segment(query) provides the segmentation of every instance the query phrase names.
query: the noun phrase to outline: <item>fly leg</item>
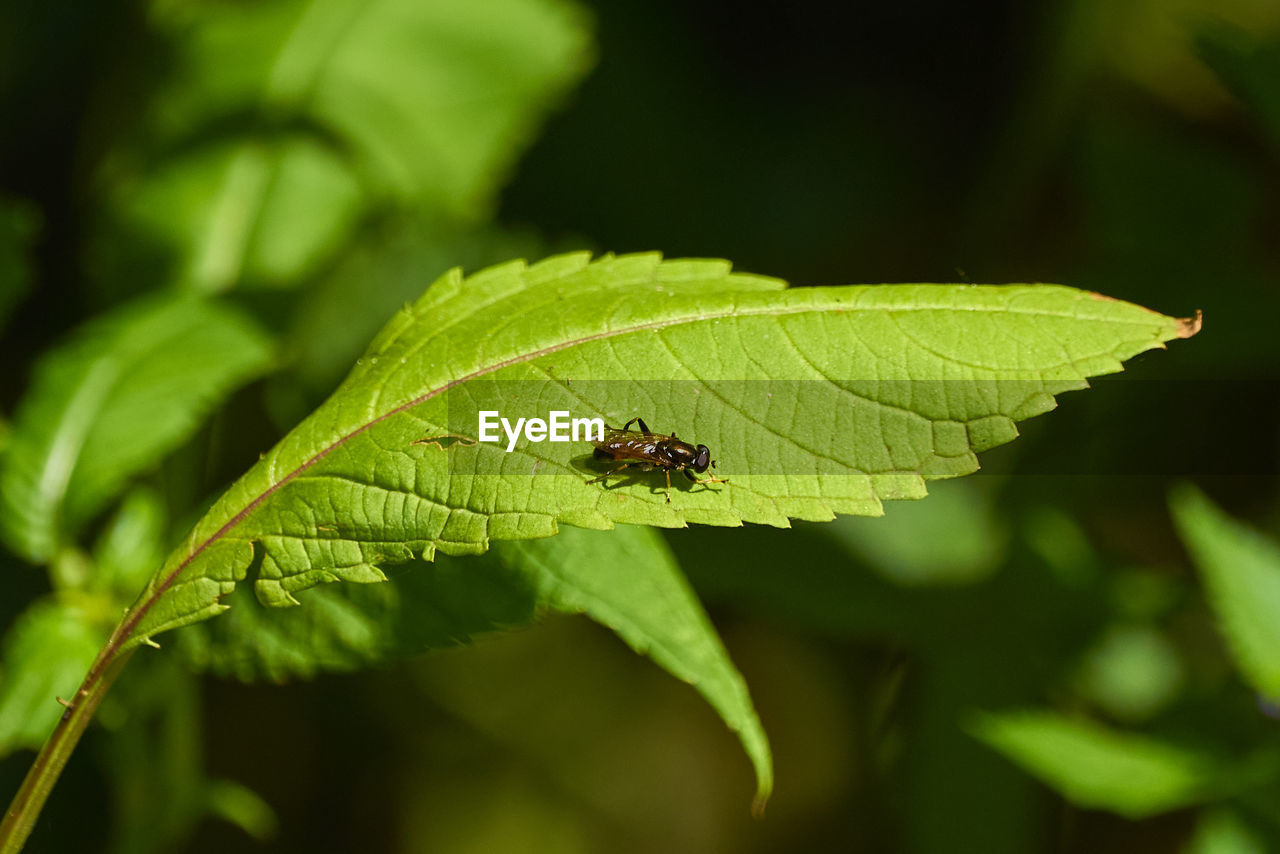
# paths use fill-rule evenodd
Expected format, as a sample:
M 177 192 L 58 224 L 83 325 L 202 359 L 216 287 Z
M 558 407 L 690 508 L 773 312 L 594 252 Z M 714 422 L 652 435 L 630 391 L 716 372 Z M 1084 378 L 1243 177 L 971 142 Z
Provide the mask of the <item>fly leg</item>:
M 604 473 L 596 477 L 586 481 L 587 485 L 603 481 L 612 475 L 621 473 L 630 468 L 636 468 L 641 471 L 649 471 L 653 468 L 652 464 L 642 461 L 629 460 L 624 462 L 619 466 Z
M 586 481 L 587 484 L 591 484 L 604 481 L 611 476 L 620 473 L 629 468 L 632 464 L 628 462 L 624 462 L 624 463 L 615 468 L 608 471 L 596 477 Z
M 686 477 L 691 481 L 698 484 L 721 483 L 726 483 L 730 482 L 727 478 L 723 479 L 717 477 L 713 475 L 709 475 L 704 479 L 700 479 L 693 474 L 688 468 L 683 470 Z
M 632 424 L 637 424 L 638 422 L 640 432 L 646 435 L 653 435 L 641 417 L 635 417 L 625 423 L 619 432 L 628 432 Z M 606 425 L 606 430 L 615 430 L 607 425 Z

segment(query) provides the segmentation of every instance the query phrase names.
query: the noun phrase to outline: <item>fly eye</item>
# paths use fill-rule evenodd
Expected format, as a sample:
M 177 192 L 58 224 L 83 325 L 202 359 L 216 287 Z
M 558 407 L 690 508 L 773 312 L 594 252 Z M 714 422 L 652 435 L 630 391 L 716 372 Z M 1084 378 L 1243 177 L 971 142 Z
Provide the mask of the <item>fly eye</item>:
M 705 471 L 710 463 L 710 452 L 708 447 L 704 445 L 698 445 L 696 457 L 692 467 L 696 471 L 700 473 Z

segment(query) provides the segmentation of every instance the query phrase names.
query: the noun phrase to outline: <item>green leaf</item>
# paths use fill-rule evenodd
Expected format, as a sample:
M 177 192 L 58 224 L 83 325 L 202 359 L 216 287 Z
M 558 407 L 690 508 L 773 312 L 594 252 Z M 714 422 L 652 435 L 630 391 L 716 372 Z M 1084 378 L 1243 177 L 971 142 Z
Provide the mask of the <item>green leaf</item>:
M 1165 635 L 1152 625 L 1126 622 L 1110 626 L 1086 654 L 1080 666 L 1077 679 L 1082 691 L 1112 717 L 1130 723 L 1150 718 L 1173 699 L 1185 679 L 1184 670 L 1176 648 Z
M 1028 711 L 981 715 L 969 727 L 971 733 L 1082 808 L 1109 810 L 1134 820 L 1217 797 L 1221 790 L 1221 769 L 1207 756 L 1136 734 L 1117 732 L 1090 722 L 1070 719 L 1051 712 Z
M 1198 820 L 1193 838 L 1185 850 L 1185 854 L 1266 854 L 1267 846 L 1234 813 L 1216 810 L 1207 813 Z
M 965 474 L 977 468 L 976 452 L 1015 437 L 1014 422 L 1053 408 L 1054 394 L 1086 386 L 1085 376 L 1120 370 L 1121 360 L 1199 328 L 1133 305 L 1062 287 L 917 285 L 790 289 L 776 280 L 734 273 L 721 261 L 663 261 L 655 254 L 599 259 L 575 253 L 530 266 L 514 261 L 469 277 L 454 270 L 393 318 L 333 397 L 285 438 L 219 500 L 153 578 L 124 626 L 125 645 L 219 613 L 257 553 L 262 557 L 254 591 L 268 605 L 292 604 L 294 593 L 326 581 L 383 581 L 382 567 L 421 555 L 483 553 L 491 541 L 549 536 L 563 523 L 602 529 L 618 522 L 676 527 L 690 523 L 787 525 L 789 518 L 829 520 L 837 513 L 880 514 L 882 500 L 922 497 L 926 478 Z M 714 447 L 731 483 L 663 491 L 659 481 L 633 478 L 607 489 L 583 477 L 584 444 L 529 444 L 509 454 L 496 444 L 442 446 L 423 439 L 475 428 L 476 405 L 492 405 L 497 394 L 513 417 L 564 409 L 617 422 L 641 412 L 656 426 Z
M 1171 508 L 1179 533 L 1203 578 L 1209 599 L 1237 665 L 1245 679 L 1263 696 L 1273 701 L 1280 700 L 1280 544 L 1231 519 L 1194 487 L 1182 486 L 1171 495 Z
M 585 614 L 616 632 L 636 652 L 647 655 L 672 675 L 693 685 L 739 736 L 757 775 L 756 809 L 761 809 L 772 791 L 773 769 L 767 739 L 750 699 L 745 682 L 732 663 L 710 621 L 662 538 L 653 529 L 622 526 L 607 534 L 565 526 L 555 539 L 501 543 L 495 551 L 535 587 L 540 604 L 561 612 Z
M 95 544 L 92 557 L 93 569 L 88 580 L 91 591 L 108 593 L 126 601 L 145 581 L 163 559 L 167 545 L 168 515 L 164 500 L 156 491 L 146 487 L 136 487 L 127 493 L 104 527 Z
M 836 520 L 829 528 L 829 534 L 845 548 L 865 561 L 881 575 L 903 586 L 955 586 L 977 583 L 987 578 L 1001 566 L 1008 549 L 1009 533 L 997 517 L 990 491 L 980 489 L 972 481 L 954 481 L 932 487 L 929 502 L 904 503 L 894 507 L 881 519 L 849 517 Z
M 163 135 L 183 134 L 212 118 L 257 109 L 270 116 L 303 118 L 324 128 L 352 151 L 371 180 L 391 196 L 416 200 L 440 210 L 472 215 L 483 210 L 518 150 L 531 136 L 546 110 L 586 70 L 590 41 L 581 10 L 559 0 L 487 0 L 481 4 L 435 0 L 270 0 L 251 4 L 163 3 L 157 22 L 178 41 L 173 86 L 156 110 Z
M 208 778 L 204 764 L 204 728 L 199 679 L 172 656 L 153 656 L 139 663 L 129 679 L 117 686 L 122 695 L 113 698 L 117 714 L 110 737 L 104 741 L 104 764 L 113 801 L 111 834 L 103 849 L 111 854 L 155 854 L 183 849 L 206 817 L 222 818 L 260 839 L 273 834 L 277 823 L 272 809 L 255 793 L 232 781 Z
M 303 608 L 265 609 L 241 591 L 231 595 L 232 609 L 223 619 L 189 627 L 181 633 L 182 648 L 198 667 L 243 679 L 308 677 L 322 670 L 346 670 L 465 641 L 480 633 L 527 624 L 541 610 L 586 615 L 615 631 L 624 641 L 680 679 L 694 685 L 740 737 L 757 771 L 759 802 L 767 798 L 772 784 L 772 767 L 766 739 L 744 684 L 662 538 L 649 528 L 622 525 L 610 533 L 565 526 L 555 539 L 499 544 L 490 555 L 417 564 L 383 585 L 334 585 L 302 593 Z
M 264 678 L 278 682 L 297 677 L 308 678 L 325 671 L 350 671 L 396 658 L 463 643 L 482 633 L 524 625 L 534 618 L 537 605 L 532 588 L 495 557 L 477 560 L 443 559 L 433 563 L 417 562 L 399 568 L 390 583 L 373 585 L 334 585 L 311 590 L 301 595 L 305 607 L 285 609 L 263 607 L 246 586 L 226 597 L 230 610 L 222 620 L 188 627 L 178 636 L 184 653 L 196 667 L 247 681 Z
M 274 286 L 295 286 L 343 247 L 357 219 L 383 201 L 402 203 L 438 218 L 474 221 L 490 211 L 496 191 L 550 108 L 587 69 L 590 39 L 582 12 L 561 0 L 489 0 L 483 3 L 452 3 L 441 0 L 264 0 L 250 4 L 159 3 L 156 24 L 173 42 L 173 66 L 151 114 L 152 138 L 164 140 L 175 153 L 118 181 L 112 201 L 118 218 L 166 248 L 177 259 L 176 279 L 201 292 L 219 292 L 240 283 Z M 99 241 L 108 256 L 121 254 L 110 238 Z
M 68 341 L 42 358 L 16 415 L 0 467 L 0 534 L 15 551 L 32 561 L 48 561 L 59 545 L 122 488 L 130 477 L 149 466 L 186 439 L 226 393 L 264 371 L 270 359 L 269 339 L 249 320 L 229 307 L 197 299 L 165 296 L 128 305 L 83 327 Z
M 234 781 L 220 779 L 210 781 L 206 784 L 204 796 L 208 813 L 238 827 L 258 842 L 268 842 L 276 836 L 279 828 L 279 820 L 270 805 L 257 793 Z
M 56 698 L 71 699 L 107 635 L 107 628 L 94 623 L 81 607 L 46 598 L 28 607 L 6 634 L 0 657 L 0 757 L 17 748 L 37 749 L 43 744 L 63 711 Z
M 173 280 L 203 293 L 223 291 L 244 280 L 262 286 L 291 286 L 318 266 L 341 241 L 359 215 L 364 203 L 352 166 L 320 141 L 296 135 L 283 138 L 222 141 L 174 157 L 117 188 L 113 202 L 118 218 L 172 250 L 178 260 Z

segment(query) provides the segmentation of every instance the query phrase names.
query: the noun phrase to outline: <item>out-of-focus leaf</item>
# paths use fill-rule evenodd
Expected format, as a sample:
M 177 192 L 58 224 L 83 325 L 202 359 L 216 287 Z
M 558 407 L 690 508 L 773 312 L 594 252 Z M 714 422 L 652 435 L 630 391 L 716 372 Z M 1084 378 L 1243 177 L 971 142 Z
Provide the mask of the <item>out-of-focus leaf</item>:
M 471 219 L 488 209 L 494 193 L 541 119 L 589 65 L 590 37 L 581 10 L 561 0 L 496 0 L 461 4 L 440 0 L 264 0 L 254 4 L 157 3 L 156 22 L 176 44 L 173 70 L 152 115 L 156 137 L 179 141 L 209 124 L 225 124 L 257 115 L 263 123 L 313 129 L 325 138 L 241 138 L 149 171 L 140 186 L 126 192 L 127 206 L 183 256 L 184 277 L 201 289 L 223 289 L 241 278 L 279 284 L 295 282 L 317 258 L 333 248 L 358 209 L 374 198 L 397 198 L 436 215 Z
M 574 800 L 567 803 L 561 786 L 545 786 L 545 777 L 530 774 L 518 776 L 494 770 L 491 765 L 485 769 L 491 777 L 467 767 L 468 779 L 450 778 L 447 787 L 414 781 L 416 790 L 402 793 L 403 803 L 414 804 L 413 808 L 403 809 L 399 835 L 404 851 L 438 851 L 453 854 L 484 854 L 488 852 L 511 852 L 534 849 L 547 854 L 585 854 L 593 849 L 588 829 L 590 811 L 581 809 Z M 668 813 L 663 813 L 672 824 L 678 823 Z
M 93 590 L 113 593 L 123 598 L 132 596 L 163 559 L 168 519 L 166 507 L 160 495 L 148 487 L 137 487 L 126 494 L 119 507 L 103 529 L 93 549 L 93 574 L 89 580 Z
M 54 589 L 61 592 L 86 590 L 89 586 L 89 580 L 95 573 L 91 557 L 76 546 L 68 546 L 59 549 L 48 566 L 48 575 Z
M 1136 622 L 1145 622 L 1158 620 L 1173 608 L 1186 591 L 1186 587 L 1174 574 L 1141 568 L 1111 570 L 1107 576 L 1108 598 L 1112 608 L 1117 615 Z
M 1235 814 L 1221 810 L 1213 810 L 1203 814 L 1197 823 L 1194 835 L 1190 843 L 1184 850 L 1184 854 L 1267 854 L 1268 848 Z
M 1169 104 L 1193 114 L 1206 115 L 1217 112 L 1227 96 L 1196 55 L 1195 26 L 1205 20 L 1235 22 L 1256 32 L 1280 28 L 1280 13 L 1270 0 L 1156 0 L 1152 2 L 1111 3 L 1082 3 L 1076 7 L 1095 19 L 1096 26 L 1085 34 L 1091 41 L 1090 45 L 1115 72 L 1156 95 Z
M 71 699 L 108 634 L 110 615 L 97 615 L 97 622 L 81 607 L 46 598 L 30 606 L 7 631 L 0 656 L 0 757 L 17 748 L 37 749 L 43 744 L 63 711 L 56 698 Z
M 1193 487 L 1183 486 L 1171 495 L 1171 509 L 1181 537 L 1201 574 L 1220 626 L 1242 675 L 1263 696 L 1272 701 L 1280 701 L 1280 544 L 1233 520 Z
M 274 810 L 260 795 L 243 785 L 230 780 L 209 780 L 205 787 L 204 798 L 208 813 L 238 827 L 258 842 L 266 842 L 275 837 L 279 827 L 279 822 Z
M 38 221 L 35 211 L 26 205 L 0 198 L 0 331 L 3 329 L 14 306 L 20 301 L 27 291 L 31 274 L 28 248 L 36 233 Z
M 1021 532 L 1027 543 L 1045 565 L 1050 568 L 1063 583 L 1070 587 L 1080 589 L 1089 585 L 1100 573 L 1101 561 L 1089 541 L 1087 536 L 1074 519 L 1058 510 L 1048 507 L 1033 507 L 1021 528 Z
M 144 663 L 131 679 L 120 686 L 120 693 L 113 697 L 121 716 L 105 746 L 113 800 L 113 827 L 108 851 L 112 854 L 153 854 L 173 850 L 190 834 L 202 813 L 200 797 L 205 782 L 200 742 L 201 722 L 197 678 L 183 669 L 173 657 L 153 656 Z
M 756 807 L 761 808 L 773 789 L 773 768 L 768 743 L 743 679 L 730 660 L 710 621 L 661 537 L 651 528 L 621 526 L 608 533 L 565 527 L 557 538 L 499 543 L 496 554 L 533 585 L 542 605 L 566 613 L 583 613 L 614 631 L 637 652 L 648 656 L 676 677 L 693 685 L 738 735 L 757 773 Z
M 1274 144 L 1280 147 L 1280 85 L 1277 81 L 1280 70 L 1280 39 L 1261 41 L 1257 33 L 1219 25 L 1208 30 L 1201 36 L 1200 45 L 1202 56 L 1226 87 L 1251 110 L 1269 134 Z
M 773 781 L 767 741 L 744 684 L 662 539 L 652 529 L 624 525 L 608 533 L 565 527 L 555 539 L 499 544 L 490 555 L 415 565 L 386 584 L 328 586 L 303 594 L 301 609 L 266 609 L 244 594 L 232 594 L 233 606 L 224 619 L 189 627 L 182 632 L 182 645 L 198 666 L 246 679 L 309 676 L 321 670 L 343 670 L 465 641 L 478 633 L 525 624 L 540 610 L 585 614 L 614 631 L 636 651 L 646 655 L 676 677 L 695 686 L 740 738 L 757 771 L 759 799 L 767 798 Z
M 107 850 L 113 854 L 159 854 L 176 850 L 189 839 L 206 816 L 225 819 L 260 839 L 272 836 L 277 823 L 270 807 L 251 790 L 228 780 L 209 780 L 204 769 L 199 681 L 173 656 L 154 656 L 139 665 L 140 672 L 119 687 L 123 696 L 114 698 L 122 715 L 105 746 L 114 805 L 111 840 Z
M 1183 679 L 1183 670 L 1176 651 L 1165 636 L 1150 625 L 1117 625 L 1110 628 L 1088 652 L 1081 664 L 1079 675 L 1082 690 L 1113 717 L 1129 722 L 1135 722 L 1149 718 L 1173 698 Z
M 656 827 L 653 816 L 665 816 L 660 828 L 672 851 L 749 850 L 761 831 L 742 821 L 748 764 L 734 755 L 730 734 L 709 710 L 696 708 L 694 691 L 646 663 L 584 619 L 556 619 L 446 655 L 434 655 L 397 671 L 397 693 L 426 697 L 428 706 L 448 711 L 454 732 L 420 732 L 416 741 L 422 761 L 415 761 L 404 802 L 410 810 L 432 791 L 450 791 L 453 784 L 492 786 L 494 780 L 520 776 L 580 817 L 595 813 L 609 817 L 607 827 L 633 826 L 637 840 Z M 799 707 L 778 716 L 787 743 L 802 742 L 788 759 L 802 764 L 816 750 L 828 753 L 789 776 L 780 797 L 813 807 L 805 795 L 816 784 L 820 795 L 840 805 L 848 792 L 849 737 L 843 731 L 824 737 L 827 727 L 840 727 L 843 692 L 822 679 L 831 674 L 812 647 L 773 636 L 791 657 L 792 669 L 779 676 Z M 440 774 L 429 760 L 445 744 L 467 751 L 466 771 Z M 431 835 L 446 850 L 451 836 Z M 710 815 L 728 816 L 712 825 L 705 823 Z M 753 669 L 764 650 L 737 634 L 757 649 Z M 441 814 L 438 802 L 423 815 Z
M 988 493 L 967 481 L 940 482 L 931 488 L 930 501 L 897 503 L 880 519 L 849 517 L 838 519 L 824 530 L 886 578 L 907 586 L 957 585 L 981 582 L 1000 566 L 1007 551 L 1008 533 L 996 517 Z
M 432 563 L 416 562 L 398 568 L 386 584 L 322 586 L 300 595 L 304 607 L 285 609 L 263 607 L 248 588 L 240 588 L 225 599 L 230 608 L 224 619 L 185 628 L 179 635 L 181 647 L 195 667 L 244 680 L 306 678 L 325 671 L 349 671 L 395 658 L 468 642 L 477 634 L 527 624 L 536 614 L 534 590 L 513 576 L 507 567 L 490 556 L 483 559 L 440 559 Z
M 250 320 L 228 307 L 199 299 L 165 296 L 131 304 L 94 321 L 41 360 L 12 425 L 12 433 L 0 465 L 0 534 L 15 551 L 32 561 L 48 561 L 64 538 L 99 510 L 133 475 L 157 461 L 191 434 L 205 414 L 231 390 L 265 371 L 271 356 L 268 338 Z
M 277 120 L 285 117 L 313 122 L 341 140 L 359 160 L 362 170 L 382 192 L 445 212 L 470 215 L 485 209 L 493 192 L 547 110 L 584 71 L 589 59 L 589 36 L 581 10 L 561 0 L 488 0 L 470 3 L 424 0 L 266 0 L 246 5 L 208 2 L 161 4 L 157 19 L 178 43 L 173 82 L 155 111 L 161 136 L 180 136 L 211 120 L 258 111 Z
M 463 227 L 435 218 L 407 217 L 371 232 L 349 250 L 298 306 L 284 345 L 289 349 L 293 371 L 278 384 L 301 385 L 305 391 L 320 397 L 331 391 L 391 315 L 420 296 L 424 271 L 434 275 L 456 266 L 477 270 L 510 257 L 546 256 L 545 243 L 534 235 L 474 226 Z M 314 408 L 315 397 L 304 409 L 282 426 L 285 430 Z
M 297 285 L 349 244 L 353 225 L 362 214 L 390 200 L 436 219 L 474 221 L 491 207 L 493 195 L 545 114 L 588 67 L 590 38 L 582 12 L 564 0 L 486 0 L 474 4 L 424 0 L 267 0 L 248 4 L 205 3 L 156 3 L 156 24 L 174 43 L 173 65 L 151 112 L 152 136 L 168 143 L 169 159 L 141 169 L 133 178 L 113 176 L 115 216 L 135 238 L 120 251 L 118 237 L 100 236 L 99 249 L 119 267 L 145 235 L 176 267 L 174 278 L 201 292 L 219 292 L 240 283 L 279 287 Z
M 364 203 L 352 167 L 320 140 L 299 135 L 221 142 L 175 156 L 115 192 L 117 216 L 163 245 L 177 258 L 175 281 L 205 293 L 223 291 L 242 281 L 265 286 L 285 286 L 297 283 L 340 245 Z
M 1072 719 L 1050 712 L 1029 711 L 979 715 L 968 727 L 975 736 L 1016 763 L 1080 807 L 1105 810 L 1136 819 L 1211 799 L 1222 792 L 1222 769 L 1211 757 L 1139 735 L 1114 731 L 1090 722 Z

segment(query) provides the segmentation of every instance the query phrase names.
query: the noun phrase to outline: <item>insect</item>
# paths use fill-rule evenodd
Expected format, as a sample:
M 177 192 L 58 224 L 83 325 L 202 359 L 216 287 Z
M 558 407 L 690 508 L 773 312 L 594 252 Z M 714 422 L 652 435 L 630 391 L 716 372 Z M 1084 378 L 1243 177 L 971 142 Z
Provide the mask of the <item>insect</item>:
M 710 449 L 705 445 L 693 445 L 678 439 L 675 435 L 665 435 L 652 432 L 641 418 L 636 417 L 629 421 L 620 429 L 607 426 L 602 440 L 594 443 L 593 456 L 597 459 L 619 461 L 619 466 L 586 482 L 593 483 L 602 481 L 629 468 L 635 468 L 641 471 L 664 470 L 667 486 L 666 502 L 670 504 L 671 472 L 683 472 L 688 479 L 696 483 L 728 483 L 727 479 L 721 479 L 711 475 L 702 480 L 694 476 L 694 472 L 701 474 L 717 464 L 710 457 Z M 632 424 L 638 424 L 639 430 L 630 430 Z

